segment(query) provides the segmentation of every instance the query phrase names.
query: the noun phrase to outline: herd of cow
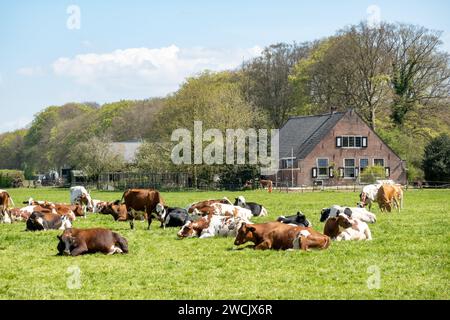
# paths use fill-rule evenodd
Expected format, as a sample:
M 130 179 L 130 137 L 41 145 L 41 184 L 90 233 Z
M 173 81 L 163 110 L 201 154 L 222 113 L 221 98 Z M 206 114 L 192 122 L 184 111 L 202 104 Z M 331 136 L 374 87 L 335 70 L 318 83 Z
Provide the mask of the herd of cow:
M 344 207 L 336 205 L 321 210 L 320 222 L 325 222 L 323 234 L 314 230 L 309 220 L 300 212 L 291 216 L 281 216 L 275 221 L 263 223 L 251 223 L 253 216 L 265 216 L 269 213 L 263 205 L 248 201 L 241 195 L 233 203 L 225 197 L 221 199 L 200 201 L 183 208 L 167 206 L 157 189 L 132 189 L 125 191 L 120 201 L 108 202 L 93 199 L 84 187 L 78 186 L 70 188 L 71 204 L 63 204 L 44 201 L 37 201 L 31 198 L 23 203 L 27 205 L 22 208 L 16 208 L 12 199 L 6 190 L 0 190 L 0 222 L 7 223 L 18 221 L 26 221 L 26 230 L 30 231 L 56 229 L 63 230 L 63 234 L 58 236 L 59 242 L 57 246 L 58 254 L 75 256 L 86 253 L 102 252 L 107 254 L 128 253 L 128 244 L 126 239 L 111 230 L 102 228 L 80 229 L 72 228 L 72 223 L 79 217 L 86 217 L 88 212 L 111 215 L 117 221 L 129 221 L 132 230 L 135 220 L 147 220 L 149 230 L 154 217 L 161 223 L 161 228 L 172 227 L 180 227 L 177 235 L 180 239 L 190 237 L 206 238 L 219 236 L 224 237 L 235 237 L 234 244 L 238 246 L 252 241 L 254 249 L 271 249 L 280 250 L 297 249 L 308 250 L 312 248 L 327 249 L 332 240 L 371 240 L 372 236 L 368 223 L 376 223 L 376 216 L 364 207 L 368 206 L 370 211 L 373 202 L 378 202 L 381 211 L 390 211 L 395 207 L 399 212 L 403 205 L 403 192 L 401 186 L 390 183 L 379 183 L 364 187 L 360 195 L 360 201 L 356 207 Z

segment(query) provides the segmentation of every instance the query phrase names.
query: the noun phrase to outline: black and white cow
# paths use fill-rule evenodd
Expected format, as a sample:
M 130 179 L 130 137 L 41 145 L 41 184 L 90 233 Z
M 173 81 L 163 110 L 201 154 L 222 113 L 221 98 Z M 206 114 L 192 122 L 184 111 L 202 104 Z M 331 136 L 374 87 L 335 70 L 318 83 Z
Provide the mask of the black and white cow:
M 288 217 L 282 216 L 278 217 L 277 221 L 280 222 L 287 224 L 294 224 L 298 226 L 307 227 L 311 227 L 312 225 L 310 221 L 306 219 L 306 217 L 303 213 L 299 212 L 298 211 L 296 215 L 286 216 Z
M 31 231 L 48 230 L 53 229 L 64 230 L 72 227 L 70 220 L 66 216 L 62 216 L 57 214 L 49 213 L 37 212 L 33 212 L 30 216 L 26 222 L 26 230 Z
M 330 217 L 336 217 L 340 214 L 345 214 L 347 217 L 357 219 L 367 223 L 376 223 L 376 215 L 370 212 L 366 208 L 352 207 L 343 207 L 338 205 L 334 205 L 331 207 L 322 209 L 321 214 L 320 222 L 324 222 Z
M 265 209 L 262 205 L 252 202 L 246 202 L 245 198 L 242 196 L 237 197 L 239 198 L 235 198 L 234 206 L 239 206 L 247 209 L 251 211 L 253 216 L 265 216 L 268 214 L 266 208 Z
M 156 209 L 157 213 L 162 217 L 161 227 L 165 228 L 166 227 L 179 227 L 184 226 L 187 222 L 196 220 L 196 216 L 189 215 L 187 210 L 183 208 L 173 207 L 164 206 L 160 204 L 157 204 Z

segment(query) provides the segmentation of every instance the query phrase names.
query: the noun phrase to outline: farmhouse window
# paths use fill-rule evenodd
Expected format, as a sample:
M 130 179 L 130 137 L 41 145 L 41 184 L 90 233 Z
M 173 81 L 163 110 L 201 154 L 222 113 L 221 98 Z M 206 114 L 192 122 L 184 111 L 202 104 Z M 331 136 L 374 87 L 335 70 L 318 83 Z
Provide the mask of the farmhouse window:
M 328 177 L 328 171 L 329 163 L 328 158 L 318 158 L 317 160 L 318 176 L 323 177 Z
M 355 159 L 344 159 L 344 178 L 354 178 L 355 176 Z
M 294 158 L 283 158 L 285 159 L 281 159 L 281 163 L 282 169 L 286 169 L 293 168 L 294 164 Z
M 365 168 L 369 166 L 369 159 L 365 158 L 361 158 L 363 159 L 360 159 L 360 171 L 363 172 Z
M 374 159 L 374 166 L 379 166 L 384 167 L 384 159 Z
M 349 148 L 363 148 L 367 147 L 367 137 L 357 136 L 338 136 L 340 137 L 336 137 L 336 147 Z

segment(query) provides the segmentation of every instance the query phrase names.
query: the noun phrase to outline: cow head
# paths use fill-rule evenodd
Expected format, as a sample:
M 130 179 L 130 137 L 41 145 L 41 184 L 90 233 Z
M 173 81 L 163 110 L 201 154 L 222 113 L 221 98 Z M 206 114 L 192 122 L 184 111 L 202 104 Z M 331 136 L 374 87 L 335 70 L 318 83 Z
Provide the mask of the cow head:
M 61 225 L 59 229 L 60 230 L 64 230 L 72 228 L 72 225 L 70 219 L 66 216 L 61 216 Z
M 331 210 L 331 208 L 323 208 L 321 212 L 321 215 L 320 222 L 324 222 L 329 217 Z
M 189 221 L 185 223 L 185 224 L 179 231 L 177 234 L 178 237 L 181 238 L 193 237 L 197 234 L 195 229 L 194 228 L 194 223 L 193 221 Z
M 252 225 L 248 225 L 248 224 L 244 222 L 239 229 L 237 233 L 237 235 L 234 242 L 234 245 L 240 245 L 245 243 L 249 241 L 253 241 L 254 237 L 253 233 L 256 229 Z
M 239 198 L 235 198 L 235 200 L 234 205 L 237 206 L 245 206 L 246 202 L 245 198 L 242 196 L 237 197 Z
M 309 227 L 310 226 L 310 222 L 306 219 L 306 217 L 303 213 L 299 212 L 297 212 L 297 215 L 295 219 L 296 222 L 301 224 L 305 226 L 305 227 Z
M 336 217 L 340 230 L 346 229 L 352 227 L 352 222 L 347 215 L 343 214 L 340 214 Z
M 70 255 L 71 249 L 75 248 L 76 242 L 75 236 L 74 238 L 72 234 L 72 229 L 66 229 L 63 233 L 62 235 L 58 235 L 57 238 L 59 241 L 58 246 L 57 244 L 58 255 Z
M 168 213 L 167 206 L 165 206 L 161 203 L 158 203 L 156 206 L 155 211 L 156 209 L 157 218 L 160 222 L 164 223 Z
M 201 218 L 196 221 L 189 221 L 181 228 L 177 234 L 178 237 L 181 238 L 200 236 L 202 232 L 204 229 L 209 227 L 210 219 L 209 215 Z

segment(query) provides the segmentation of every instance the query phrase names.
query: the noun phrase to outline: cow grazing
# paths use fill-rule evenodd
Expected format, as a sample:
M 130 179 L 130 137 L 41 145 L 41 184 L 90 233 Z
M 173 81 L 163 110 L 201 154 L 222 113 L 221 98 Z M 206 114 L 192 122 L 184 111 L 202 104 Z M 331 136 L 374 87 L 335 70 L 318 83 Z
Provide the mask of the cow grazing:
M 266 208 L 265 209 L 262 205 L 252 202 L 246 202 L 245 198 L 243 196 L 239 196 L 239 197 L 235 199 L 234 205 L 242 207 L 248 209 L 252 212 L 253 216 L 265 216 L 268 214 Z
M 238 230 L 242 223 L 248 223 L 248 220 L 239 217 L 210 215 L 202 217 L 196 221 L 189 221 L 181 228 L 177 234 L 179 238 L 193 237 L 206 238 L 217 236 L 226 237 L 231 236 L 235 236 Z
M 79 204 L 83 206 L 84 214 L 88 211 L 92 212 L 93 210 L 93 204 L 92 199 L 90 195 L 86 189 L 82 186 L 75 186 L 70 188 L 70 202 L 72 205 L 77 204 Z
M 334 205 L 331 207 L 322 209 L 321 214 L 320 222 L 324 222 L 330 217 L 337 217 L 340 213 L 347 215 L 348 217 L 355 218 L 368 223 L 376 223 L 376 215 L 368 211 L 367 209 L 358 207 L 343 207 L 338 205 Z
M 188 213 L 186 209 L 180 208 L 175 208 L 164 206 L 158 203 L 156 210 L 162 218 L 161 227 L 165 228 L 166 227 L 180 227 L 185 225 L 189 221 L 193 221 L 194 219 Z
M 295 249 L 300 248 L 304 250 L 315 247 L 325 249 L 330 245 L 329 237 L 323 235 L 311 228 L 307 228 L 276 222 L 267 222 L 269 223 L 251 224 L 243 223 L 239 229 L 234 242 L 235 245 L 240 245 L 249 241 L 255 244 L 254 249 L 260 250 L 271 249 L 280 250 Z
M 268 190 L 269 191 L 267 192 L 272 193 L 273 187 L 273 182 L 270 180 L 265 180 L 261 179 L 260 181 L 260 185 L 264 190 L 267 186 Z
M 131 229 L 134 229 L 134 221 L 138 216 L 135 212 L 145 212 L 147 216 L 148 224 L 148 231 L 151 225 L 152 219 L 152 214 L 156 214 L 156 218 L 162 223 L 162 218 L 158 215 L 156 211 L 156 207 L 158 203 L 164 206 L 164 201 L 162 197 L 158 191 L 153 189 L 130 189 L 123 193 L 122 198 L 126 206 L 127 211 Z
M 30 216 L 26 222 L 26 230 L 29 231 L 47 230 L 54 229 L 64 230 L 72 227 L 70 220 L 65 216 L 59 216 L 61 215 L 51 213 L 33 212 Z
M 345 240 L 372 240 L 371 231 L 366 223 L 358 219 L 352 219 L 344 214 L 340 214 L 336 217 L 330 217 L 326 222 L 324 228 L 324 234 L 329 236 L 329 237 L 338 241 Z
M 128 245 L 127 240 L 118 234 L 110 230 L 101 228 L 85 229 L 72 229 L 72 228 L 64 231 L 62 235 L 57 236 L 59 242 L 57 247 L 58 255 L 66 255 L 77 256 L 83 254 L 100 252 L 105 254 L 124 253 L 128 253 Z
M 303 213 L 299 212 L 298 211 L 296 215 L 286 216 L 288 217 L 282 216 L 278 217 L 277 221 L 280 222 L 287 224 L 294 224 L 298 226 L 307 227 L 311 227 L 312 225 L 309 220 L 307 220 L 305 215 Z
M 383 211 L 391 212 L 392 209 L 395 205 L 400 213 L 399 192 L 393 185 L 389 185 L 385 184 L 379 187 L 376 198 L 376 202 L 378 203 L 380 210 L 380 211 L 385 212 Z
M 379 187 L 380 189 L 381 184 L 373 184 L 365 186 L 364 186 L 361 193 L 360 194 L 360 207 L 365 208 L 363 207 L 368 206 L 370 211 L 371 209 L 372 203 L 376 201 L 375 200 Z
M 10 203 L 13 207 L 15 206 L 14 202 L 8 192 L 4 190 L 0 190 L 0 216 L 4 211 L 6 214 L 7 208 L 8 210 Z

